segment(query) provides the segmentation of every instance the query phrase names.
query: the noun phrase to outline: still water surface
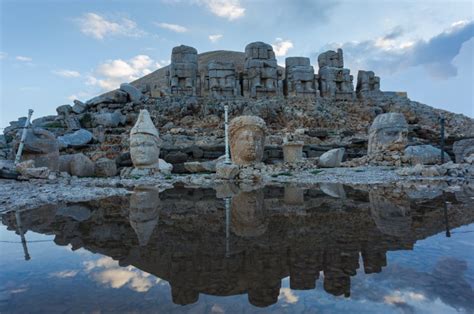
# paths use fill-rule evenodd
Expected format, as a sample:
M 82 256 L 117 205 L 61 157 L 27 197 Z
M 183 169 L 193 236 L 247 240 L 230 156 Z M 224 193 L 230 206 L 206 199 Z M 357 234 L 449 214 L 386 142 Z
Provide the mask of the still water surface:
M 160 193 L 152 187 L 140 187 L 129 197 L 116 197 L 84 203 L 47 206 L 28 211 L 3 213 L 0 231 L 0 313 L 148 312 L 177 313 L 322 313 L 347 312 L 382 313 L 474 313 L 474 192 L 463 190 L 451 193 L 412 189 L 404 190 L 381 186 L 355 188 L 332 184 L 304 190 L 293 186 L 256 188 L 252 187 L 220 186 L 218 190 L 177 187 Z

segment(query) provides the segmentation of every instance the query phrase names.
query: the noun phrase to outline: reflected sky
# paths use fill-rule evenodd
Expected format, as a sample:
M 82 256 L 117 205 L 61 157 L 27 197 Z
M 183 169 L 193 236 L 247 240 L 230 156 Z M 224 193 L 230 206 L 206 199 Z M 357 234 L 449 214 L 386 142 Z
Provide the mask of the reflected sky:
M 466 202 L 469 198 L 446 196 L 453 204 L 447 211 L 447 217 L 451 219 L 450 238 L 446 237 L 443 209 L 440 196 L 428 199 L 384 192 L 376 197 L 369 191 L 359 191 L 345 188 L 345 199 L 316 190 L 303 190 L 292 196 L 282 189 L 235 191 L 229 214 L 230 226 L 226 230 L 226 209 L 224 199 L 216 197 L 215 191 L 174 189 L 150 198 L 142 193 L 128 199 L 99 201 L 39 209 L 21 214 L 30 260 L 26 261 L 20 235 L 15 232 L 15 215 L 4 214 L 0 228 L 0 313 L 17 312 L 109 312 L 260 313 L 337 312 L 394 313 L 474 313 L 474 224 Z M 389 217 L 373 212 L 374 201 L 388 209 Z M 239 204 L 246 204 L 239 216 L 231 211 L 239 210 Z M 393 230 L 406 230 L 407 234 L 399 234 Z M 397 229 L 393 225 L 407 223 Z

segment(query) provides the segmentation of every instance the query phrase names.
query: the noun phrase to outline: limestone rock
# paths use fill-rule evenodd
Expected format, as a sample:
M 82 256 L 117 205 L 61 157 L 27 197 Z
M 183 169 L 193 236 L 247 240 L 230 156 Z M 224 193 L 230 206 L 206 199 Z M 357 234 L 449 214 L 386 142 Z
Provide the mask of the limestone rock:
M 266 125 L 264 120 L 259 117 L 253 116 L 241 116 L 231 120 L 229 124 L 229 131 L 230 147 L 232 162 L 238 165 L 248 165 L 261 162 L 263 157 L 265 138 Z
M 71 133 L 67 134 L 58 137 L 58 140 L 62 146 L 63 147 L 68 147 L 79 148 L 85 146 L 92 141 L 93 137 L 92 133 L 85 129 L 81 129 Z
M 24 179 L 46 179 L 48 178 L 50 174 L 50 170 L 46 167 L 35 167 L 35 164 L 33 160 L 27 160 L 16 165 L 16 169 Z
M 217 178 L 227 180 L 232 180 L 236 178 L 236 177 L 239 173 L 239 168 L 237 165 L 233 164 L 218 163 L 216 166 L 216 172 Z
M 405 149 L 404 155 L 412 165 L 421 164 L 425 165 L 429 165 L 436 164 L 441 162 L 441 150 L 437 148 L 430 145 L 420 145 L 418 146 L 410 146 Z M 450 156 L 444 152 L 444 158 L 445 162 L 451 161 Z
M 143 95 L 140 90 L 133 86 L 133 85 L 126 83 L 122 83 L 120 86 L 120 90 L 121 90 L 127 93 L 130 100 L 131 101 L 136 104 L 140 103 L 143 97 Z
M 336 149 L 333 149 L 326 152 L 322 155 L 320 156 L 319 161 L 319 166 L 322 167 L 329 168 L 334 167 L 338 167 L 340 166 L 345 152 L 345 148 L 340 148 Z
M 102 95 L 100 95 L 91 99 L 86 102 L 86 105 L 91 106 L 95 106 L 102 103 L 116 103 L 123 104 L 127 102 L 128 100 L 128 95 L 126 92 L 119 90 L 115 90 Z
M 474 154 L 474 138 L 470 138 L 472 139 L 466 139 L 458 141 L 456 141 L 453 145 L 453 151 L 455 155 L 455 159 L 456 163 L 460 163 L 464 162 L 464 159 L 469 156 L 469 155 Z
M 92 126 L 95 127 L 101 125 L 99 126 L 108 127 L 116 127 L 125 123 L 126 119 L 126 117 L 119 112 L 121 111 L 116 111 L 112 113 L 108 112 L 104 113 L 100 113 L 93 115 L 93 122 Z
M 72 108 L 72 111 L 77 114 L 81 114 L 82 113 L 87 109 L 87 105 L 82 102 L 78 100 L 74 100 L 73 102 L 74 104 Z
M 66 172 L 73 176 L 82 177 L 91 177 L 94 175 L 95 167 L 93 162 L 85 155 L 81 153 L 76 154 L 61 155 L 59 159 L 59 170 L 62 172 Z
M 311 95 L 316 96 L 318 93 L 318 83 L 315 77 L 314 68 L 310 64 L 310 59 L 303 57 L 289 57 L 285 59 L 286 79 L 286 92 L 288 96 L 300 96 Z
M 402 151 L 405 147 L 407 143 L 408 125 L 403 114 L 397 113 L 387 113 L 376 116 L 369 130 L 368 151 L 368 155 L 374 155 L 381 152 L 390 151 Z
M 31 159 L 34 160 L 36 167 L 47 167 L 53 171 L 57 171 L 58 169 L 59 148 L 58 143 L 53 133 L 40 128 L 35 128 L 27 130 L 22 157 L 22 160 L 27 160 Z M 19 143 L 19 139 L 14 145 L 14 150 L 16 153 Z
M 212 160 L 214 161 L 198 162 L 200 161 L 185 162 L 184 165 L 185 168 L 188 172 L 193 173 L 211 172 L 215 172 L 216 168 L 217 160 Z
M 101 158 L 95 161 L 95 176 L 100 177 L 111 177 L 116 175 L 117 173 L 117 167 L 115 161 L 111 160 L 107 158 Z
M 173 165 L 169 163 L 168 163 L 164 160 L 163 159 L 159 159 L 159 163 L 158 165 L 160 173 L 167 175 L 171 174 L 171 173 L 173 169 Z
M 72 106 L 68 104 L 64 104 L 66 105 L 62 105 L 56 108 L 56 111 L 58 115 L 65 116 L 69 115 L 72 111 Z

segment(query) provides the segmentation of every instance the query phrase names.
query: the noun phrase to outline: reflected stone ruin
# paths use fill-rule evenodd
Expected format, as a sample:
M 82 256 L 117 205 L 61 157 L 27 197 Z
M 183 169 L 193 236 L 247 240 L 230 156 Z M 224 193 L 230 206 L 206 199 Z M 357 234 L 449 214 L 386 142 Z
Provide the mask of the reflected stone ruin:
M 131 227 L 132 227 L 137 235 L 138 241 L 140 246 L 146 246 L 159 220 L 160 205 L 159 190 L 156 188 L 145 186 L 137 186 L 130 197 L 129 219 Z
M 181 95 L 196 96 L 200 90 L 200 83 L 198 69 L 198 63 L 197 50 L 192 47 L 183 45 L 172 48 L 171 62 L 168 73 L 169 91 L 170 95 Z
M 136 123 L 130 133 L 130 153 L 133 164 L 135 168 L 145 168 L 159 169 L 160 140 L 158 131 L 154 125 L 147 110 L 141 110 Z
M 399 113 L 387 113 L 376 116 L 369 130 L 368 147 L 368 154 L 369 156 L 388 151 L 403 151 L 407 143 L 408 125 L 403 114 Z
M 278 67 L 274 52 L 271 45 L 261 42 L 254 42 L 249 44 L 245 48 L 245 60 L 243 78 L 243 94 L 245 97 L 256 98 L 274 96 L 282 95 L 282 74 Z
M 232 119 L 229 126 L 229 131 L 231 158 L 233 163 L 240 166 L 244 166 L 254 164 L 262 161 L 264 149 L 266 126 L 265 121 L 259 117 L 255 116 L 242 116 Z

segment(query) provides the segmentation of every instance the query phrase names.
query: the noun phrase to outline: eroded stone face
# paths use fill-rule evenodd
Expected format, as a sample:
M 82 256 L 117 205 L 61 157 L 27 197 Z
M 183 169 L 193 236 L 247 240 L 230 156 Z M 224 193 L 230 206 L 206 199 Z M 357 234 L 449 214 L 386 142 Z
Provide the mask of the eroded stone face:
M 151 119 L 147 110 L 141 110 L 139 116 L 135 125 L 132 129 L 130 135 L 130 153 L 133 165 L 137 168 L 158 168 L 160 148 L 160 140 L 156 129 Z
M 232 198 L 232 228 L 235 234 L 242 237 L 256 237 L 264 234 L 267 229 L 267 225 L 264 204 L 264 196 L 263 189 L 258 190 L 248 191 L 243 191 Z
M 261 118 L 254 116 L 241 116 L 232 120 L 229 125 L 230 141 L 230 146 L 232 162 L 238 165 L 248 165 L 261 162 L 263 157 L 265 137 L 265 122 Z
M 386 151 L 403 151 L 407 143 L 408 125 L 403 114 L 397 113 L 388 113 L 377 116 L 375 119 L 369 130 L 368 149 L 368 155 L 374 155 Z

